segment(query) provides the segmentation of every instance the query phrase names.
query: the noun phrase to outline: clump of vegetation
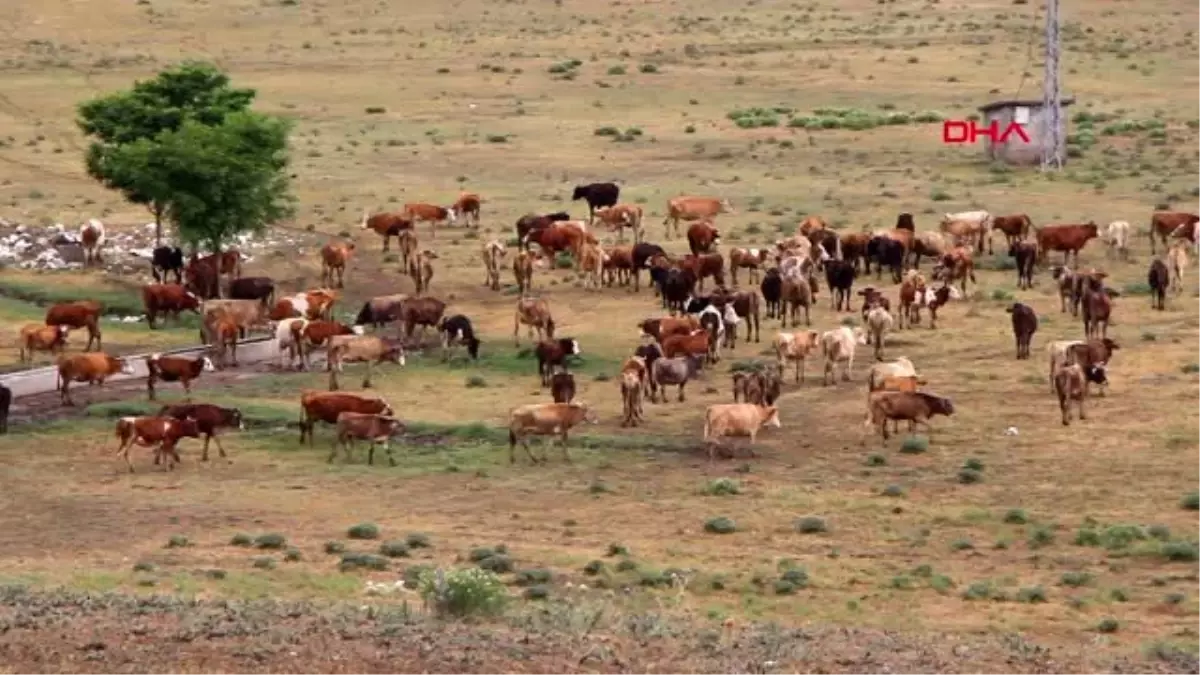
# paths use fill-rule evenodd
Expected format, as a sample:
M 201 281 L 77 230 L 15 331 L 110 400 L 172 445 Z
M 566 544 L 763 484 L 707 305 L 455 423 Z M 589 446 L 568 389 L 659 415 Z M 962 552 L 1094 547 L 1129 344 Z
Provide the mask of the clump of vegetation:
M 388 559 L 382 556 L 368 553 L 351 552 L 343 554 L 339 564 L 339 570 L 343 572 L 365 569 L 380 571 L 388 569 L 389 563 Z
M 409 548 L 430 548 L 432 545 L 429 536 L 423 533 L 410 533 L 405 537 L 405 542 Z
M 425 602 L 437 615 L 460 617 L 476 615 L 494 615 L 502 610 L 508 599 L 503 582 L 495 573 L 476 568 L 446 570 L 423 570 L 416 587 Z
M 236 533 L 231 539 L 229 543 L 233 546 L 248 547 L 252 545 L 253 541 L 249 534 L 241 533 Z
M 538 601 L 547 599 L 550 594 L 550 590 L 548 586 L 544 585 L 536 585 L 534 586 L 527 587 L 523 593 L 523 597 L 528 600 Z
M 500 553 L 496 553 L 478 561 L 478 566 L 482 569 L 498 574 L 507 573 L 512 571 L 514 567 L 513 561 L 508 555 Z
M 274 550 L 286 548 L 287 541 L 284 535 L 277 533 L 266 533 L 255 538 L 254 543 L 255 547 L 261 549 L 269 549 Z
M 885 126 L 902 126 L 906 125 L 939 123 L 944 120 L 944 116 L 936 111 L 913 112 L 884 111 L 876 112 L 853 108 L 828 108 L 816 108 L 809 115 L 796 115 L 791 117 L 788 123 L 789 127 L 811 130 L 844 129 L 859 131 L 872 129 Z
M 951 542 L 950 546 L 952 550 L 957 551 L 970 550 L 974 550 L 974 544 L 970 539 L 964 538 L 960 538 Z
M 556 63 L 548 67 L 547 72 L 555 75 L 559 75 L 561 79 L 574 79 L 577 73 L 577 69 L 582 65 L 582 61 L 574 58 L 569 60 Z
M 977 470 L 969 468 L 962 468 L 958 473 L 958 481 L 963 484 L 973 484 L 982 482 L 983 476 L 981 472 Z
M 1092 575 L 1086 572 L 1078 571 L 1069 571 L 1063 573 L 1060 578 L 1061 583 L 1066 586 L 1073 587 L 1080 587 L 1092 584 L 1093 579 Z
M 614 542 L 609 544 L 606 555 L 610 557 L 617 556 L 628 556 L 629 552 L 628 548 L 622 544 Z
M 807 534 L 827 532 L 827 525 L 824 519 L 816 516 L 806 516 L 798 519 L 795 523 L 795 528 L 797 532 Z
M 904 496 L 905 492 L 904 488 L 902 486 L 894 484 L 890 484 L 885 487 L 881 493 L 883 496 L 892 497 L 900 497 Z
M 1047 601 L 1046 591 L 1040 586 L 1033 586 L 1020 589 L 1017 594 L 1017 599 L 1019 602 L 1032 604 L 1035 603 L 1043 603 Z
M 971 601 L 992 599 L 995 592 L 994 588 L 990 581 L 978 581 L 972 583 L 963 591 L 962 595 L 963 599 Z
M 586 575 L 593 576 L 599 575 L 605 571 L 605 564 L 599 560 L 592 560 L 583 567 L 583 571 Z
M 552 578 L 552 573 L 548 570 L 537 568 L 519 570 L 515 578 L 515 583 L 519 586 L 529 586 L 549 583 Z
M 1107 617 L 1098 622 L 1096 629 L 1102 633 L 1113 633 L 1118 631 L 1120 627 L 1119 621 L 1111 617 Z
M 301 551 L 295 548 L 289 548 L 284 555 L 284 560 L 287 562 L 297 562 L 301 561 L 303 557 Z
M 187 536 L 177 534 L 171 536 L 166 544 L 166 548 L 178 548 L 189 547 L 191 543 Z
M 270 570 L 276 568 L 276 559 L 270 556 L 261 556 L 253 558 L 253 568 Z
M 380 535 L 380 529 L 376 524 L 370 523 L 361 523 L 353 526 L 348 529 L 347 534 L 348 538 L 360 540 L 372 540 L 377 539 Z
M 1027 540 L 1027 544 L 1031 549 L 1035 549 L 1043 547 L 1053 543 L 1055 537 L 1052 529 L 1045 526 L 1040 526 L 1035 528 L 1030 534 Z
M 140 561 L 135 563 L 132 568 L 134 572 L 152 572 L 157 568 L 153 563 L 146 561 Z
M 926 452 L 929 446 L 928 438 L 923 436 L 909 436 L 904 439 L 900 448 L 900 452 L 907 454 L 920 454 Z
M 1170 561 L 1177 562 L 1193 562 L 1200 559 L 1200 548 L 1196 542 L 1182 541 L 1169 541 L 1160 545 L 1158 549 L 1159 553 L 1165 558 Z
M 730 478 L 722 477 L 709 482 L 704 489 L 704 493 L 711 496 L 736 495 L 741 493 L 741 487 L 739 482 Z
M 870 454 L 865 460 L 865 464 L 868 466 L 885 466 L 887 463 L 886 457 L 881 454 Z
M 1181 508 L 1188 510 L 1200 510 L 1200 492 L 1195 491 L 1185 494 L 1180 503 Z
M 1021 509 L 1009 509 L 1003 517 L 1003 523 L 1014 524 L 1025 524 L 1029 523 L 1027 514 Z
M 409 555 L 409 547 L 405 542 L 399 541 L 388 541 L 382 543 L 379 548 L 380 554 L 389 558 L 406 557 Z
M 325 543 L 323 549 L 328 554 L 334 555 L 344 553 L 346 549 L 344 542 L 332 540 Z
M 466 377 L 465 386 L 468 388 L 483 388 L 487 386 L 487 382 L 485 378 L 477 374 Z
M 709 533 L 722 534 L 732 533 L 736 531 L 736 522 L 727 517 L 722 516 L 708 519 L 704 525 L 704 530 Z

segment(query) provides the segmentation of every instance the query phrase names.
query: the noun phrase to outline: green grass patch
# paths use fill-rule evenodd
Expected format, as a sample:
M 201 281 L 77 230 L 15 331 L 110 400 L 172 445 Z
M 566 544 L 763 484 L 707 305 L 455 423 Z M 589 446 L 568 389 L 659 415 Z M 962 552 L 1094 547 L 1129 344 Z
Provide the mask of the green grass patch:
M 40 306 L 48 306 L 53 304 L 87 299 L 101 302 L 104 307 L 104 314 L 139 315 L 144 311 L 140 292 L 137 288 L 115 287 L 93 279 L 79 279 L 80 284 L 67 283 L 61 284 L 55 282 L 52 277 L 61 276 L 48 274 L 45 279 L 37 281 L 8 278 L 0 280 L 0 295 Z

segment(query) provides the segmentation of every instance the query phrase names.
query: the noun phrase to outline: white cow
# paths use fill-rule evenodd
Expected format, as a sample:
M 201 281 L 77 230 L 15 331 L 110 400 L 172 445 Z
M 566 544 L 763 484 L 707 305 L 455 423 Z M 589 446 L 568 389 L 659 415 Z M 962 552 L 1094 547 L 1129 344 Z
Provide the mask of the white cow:
M 1125 221 L 1114 221 L 1108 224 L 1104 234 L 1104 240 L 1107 245 L 1107 257 L 1111 259 L 1115 256 L 1119 256 L 1123 260 L 1128 260 L 1128 248 L 1131 225 Z
M 863 328 L 859 327 L 852 328 L 843 326 L 836 329 L 824 332 L 820 337 L 820 345 L 824 360 L 824 368 L 823 385 L 829 385 L 835 377 L 834 373 L 836 364 L 841 364 L 843 368 L 842 375 L 842 381 L 849 381 L 856 349 L 856 345 L 867 345 L 866 334 Z

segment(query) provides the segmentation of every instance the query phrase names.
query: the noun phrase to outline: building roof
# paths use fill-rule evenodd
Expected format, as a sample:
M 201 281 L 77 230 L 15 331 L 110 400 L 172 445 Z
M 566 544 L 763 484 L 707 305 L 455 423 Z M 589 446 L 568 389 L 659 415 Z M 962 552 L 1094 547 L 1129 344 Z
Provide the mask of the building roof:
M 1024 99 L 1022 100 L 1005 100 L 992 102 L 978 108 L 978 111 L 985 113 L 997 109 L 1003 108 L 1022 107 L 1039 108 L 1043 107 L 1043 99 Z M 1061 106 L 1069 106 L 1075 102 L 1075 97 L 1065 97 L 1061 99 Z

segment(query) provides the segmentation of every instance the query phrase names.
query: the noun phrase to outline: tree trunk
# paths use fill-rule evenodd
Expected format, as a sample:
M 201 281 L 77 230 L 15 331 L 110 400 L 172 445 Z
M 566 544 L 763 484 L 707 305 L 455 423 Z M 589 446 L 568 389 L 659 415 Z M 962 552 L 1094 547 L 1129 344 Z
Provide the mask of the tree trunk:
M 221 240 L 217 238 L 210 239 L 211 254 L 213 258 L 216 275 L 215 274 L 216 294 L 217 298 L 223 298 L 221 281 L 222 279 Z
M 163 234 L 162 221 L 163 213 L 165 209 L 162 204 L 155 202 L 152 211 L 155 218 L 155 246 L 156 248 L 162 245 L 162 232 Z

